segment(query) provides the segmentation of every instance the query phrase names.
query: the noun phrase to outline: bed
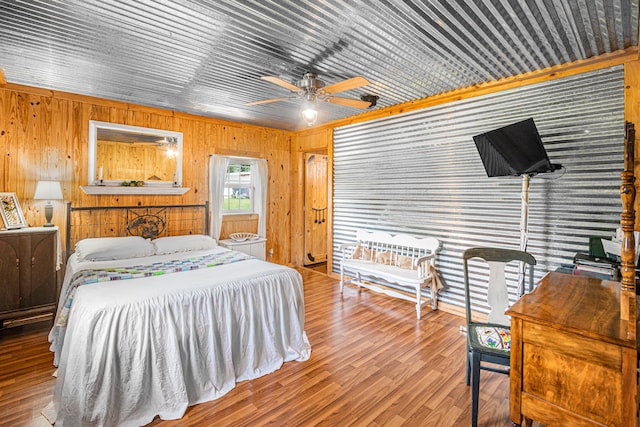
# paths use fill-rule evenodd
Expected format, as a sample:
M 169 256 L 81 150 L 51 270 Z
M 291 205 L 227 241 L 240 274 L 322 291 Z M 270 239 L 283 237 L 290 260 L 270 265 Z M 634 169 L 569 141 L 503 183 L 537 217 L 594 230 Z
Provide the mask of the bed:
M 311 347 L 304 331 L 304 304 L 301 275 L 293 269 L 264 261 L 216 245 L 214 240 L 204 234 L 150 237 L 133 236 L 84 237 L 72 246 L 77 250 L 69 256 L 55 322 L 49 336 L 57 370 L 57 378 L 53 400 L 48 409 L 48 418 L 59 426 L 102 425 L 145 425 L 158 416 L 163 419 L 180 419 L 189 406 L 221 397 L 235 386 L 236 382 L 260 377 L 278 369 L 287 361 L 304 361 L 310 357 Z M 67 235 L 76 236 L 70 228 Z

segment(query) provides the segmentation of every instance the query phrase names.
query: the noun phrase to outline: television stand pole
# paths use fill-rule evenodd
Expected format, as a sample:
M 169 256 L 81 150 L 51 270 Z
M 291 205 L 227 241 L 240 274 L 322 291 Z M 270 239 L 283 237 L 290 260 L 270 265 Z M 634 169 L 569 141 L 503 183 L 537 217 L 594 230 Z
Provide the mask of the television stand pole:
M 528 234 L 528 213 L 529 205 L 528 201 L 529 197 L 529 180 L 530 178 L 528 174 L 522 174 L 521 204 L 520 238 L 520 251 L 527 252 Z M 517 291 L 519 296 L 524 294 L 525 263 L 521 262 L 520 264 L 518 278 L 518 287 Z

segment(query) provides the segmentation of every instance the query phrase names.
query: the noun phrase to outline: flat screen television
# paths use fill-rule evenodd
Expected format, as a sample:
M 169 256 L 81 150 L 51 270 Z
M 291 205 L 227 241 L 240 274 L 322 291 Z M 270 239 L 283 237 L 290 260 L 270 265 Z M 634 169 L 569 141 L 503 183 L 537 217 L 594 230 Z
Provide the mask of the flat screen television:
M 532 175 L 554 171 L 562 167 L 558 164 L 551 164 L 533 119 L 529 118 L 525 120 L 484 133 L 473 137 L 475 143 L 488 177 L 507 176 L 517 176 L 525 174 Z

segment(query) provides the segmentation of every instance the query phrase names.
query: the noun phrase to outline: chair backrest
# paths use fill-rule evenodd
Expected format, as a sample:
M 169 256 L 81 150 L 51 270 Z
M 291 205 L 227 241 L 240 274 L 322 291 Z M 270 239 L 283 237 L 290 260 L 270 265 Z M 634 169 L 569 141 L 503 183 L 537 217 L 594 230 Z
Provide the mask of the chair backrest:
M 473 258 L 483 259 L 489 265 L 489 279 L 487 295 L 487 302 L 491 309 L 487 322 L 506 326 L 510 326 L 510 318 L 504 314 L 509 305 L 508 294 L 505 272 L 507 264 L 513 261 L 518 261 L 528 265 L 528 289 L 530 292 L 533 288 L 535 258 L 531 254 L 519 250 L 515 250 L 498 248 L 478 247 L 468 249 L 463 253 L 464 269 L 465 300 L 466 304 L 467 324 L 473 323 L 472 317 L 469 280 L 468 261 Z

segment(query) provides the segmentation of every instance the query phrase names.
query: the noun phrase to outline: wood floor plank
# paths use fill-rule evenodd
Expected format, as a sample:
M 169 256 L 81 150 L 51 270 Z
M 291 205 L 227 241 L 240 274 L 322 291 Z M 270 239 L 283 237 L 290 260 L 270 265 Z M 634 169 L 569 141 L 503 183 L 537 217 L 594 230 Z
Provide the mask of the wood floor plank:
M 305 305 L 305 328 L 312 347 L 311 359 L 304 362 L 288 362 L 275 372 L 254 380 L 242 382 L 220 399 L 190 407 L 182 420 L 169 421 L 154 419 L 151 426 L 203 426 L 218 425 L 249 426 L 275 425 L 308 426 L 466 426 L 470 424 L 470 389 L 465 384 L 465 337 L 459 332 L 464 319 L 447 313 L 425 309 L 421 320 L 415 319 L 415 305 L 350 286 L 340 295 L 338 281 L 311 269 L 300 269 L 304 279 Z M 0 331 L 0 425 L 15 427 L 35 426 L 42 418 L 39 413 L 51 399 L 55 383 L 52 353 L 48 349 L 47 335 L 51 323 L 38 326 L 23 326 Z M 482 371 L 479 419 L 480 426 L 511 426 L 508 411 L 509 382 L 507 376 Z

